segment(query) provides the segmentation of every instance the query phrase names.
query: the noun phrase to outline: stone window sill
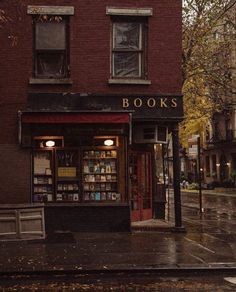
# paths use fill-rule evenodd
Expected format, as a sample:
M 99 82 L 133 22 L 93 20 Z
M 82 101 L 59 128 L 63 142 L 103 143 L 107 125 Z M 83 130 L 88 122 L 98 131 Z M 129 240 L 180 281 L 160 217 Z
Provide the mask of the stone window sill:
M 71 79 L 69 78 L 63 78 L 59 79 L 53 78 L 30 78 L 29 80 L 29 84 L 71 84 L 73 83 Z
M 128 84 L 133 85 L 151 85 L 151 81 L 150 80 L 142 79 L 120 79 L 116 78 L 118 79 L 112 78 L 114 79 L 109 79 L 108 82 L 110 84 L 119 84 L 123 85 L 125 84 L 130 85 Z

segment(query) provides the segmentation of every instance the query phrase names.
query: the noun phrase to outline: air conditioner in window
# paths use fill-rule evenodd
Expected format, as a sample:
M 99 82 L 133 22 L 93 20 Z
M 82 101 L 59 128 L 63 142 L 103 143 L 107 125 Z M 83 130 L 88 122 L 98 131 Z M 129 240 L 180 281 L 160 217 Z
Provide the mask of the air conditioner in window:
M 156 125 L 141 125 L 139 126 L 135 126 L 133 131 L 134 137 L 134 143 L 141 143 L 139 144 L 148 143 L 167 143 L 168 131 L 168 127 L 164 126 Z

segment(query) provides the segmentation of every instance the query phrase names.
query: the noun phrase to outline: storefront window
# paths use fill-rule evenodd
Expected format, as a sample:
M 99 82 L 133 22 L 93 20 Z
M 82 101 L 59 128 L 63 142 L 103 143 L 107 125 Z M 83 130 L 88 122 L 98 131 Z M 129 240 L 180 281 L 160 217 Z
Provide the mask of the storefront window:
M 121 202 L 121 195 L 119 181 L 119 156 L 118 141 L 117 137 L 95 137 L 93 140 L 93 145 L 88 146 L 66 147 L 46 147 L 44 142 L 36 139 L 35 145 L 43 146 L 34 150 L 33 155 L 33 202 L 104 202 Z M 110 146 L 105 146 L 108 140 Z
M 117 150 L 83 150 L 83 170 L 82 174 L 83 180 L 83 201 L 120 201 L 120 195 L 117 188 Z
M 50 202 L 53 201 L 53 195 L 54 191 L 53 184 L 53 179 L 54 173 L 53 175 L 52 155 L 52 151 L 44 150 L 39 150 L 41 151 L 36 151 L 34 152 L 33 161 L 33 172 L 34 170 L 33 177 L 33 202 L 41 202 L 46 201 Z

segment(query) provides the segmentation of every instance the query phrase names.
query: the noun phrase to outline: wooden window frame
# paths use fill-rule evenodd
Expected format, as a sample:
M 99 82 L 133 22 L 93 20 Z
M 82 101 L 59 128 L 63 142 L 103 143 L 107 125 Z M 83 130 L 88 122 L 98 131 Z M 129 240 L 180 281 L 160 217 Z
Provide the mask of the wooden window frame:
M 34 45 L 33 49 L 34 55 L 33 72 L 34 78 L 39 79 L 55 79 L 57 80 L 64 79 L 68 78 L 70 74 L 69 67 L 69 42 L 68 38 L 69 34 L 69 20 L 68 16 L 62 15 L 55 16 L 53 15 L 45 15 L 49 17 L 58 17 L 62 18 L 65 23 L 65 49 L 37 49 L 36 46 L 36 30 L 37 20 L 39 17 L 43 17 L 43 15 L 37 15 L 33 17 L 34 31 Z M 64 59 L 63 63 L 63 74 L 59 75 L 60 76 L 54 75 L 47 74 L 49 75 L 40 74 L 38 71 L 38 62 L 39 54 L 43 54 L 41 53 L 50 54 L 55 54 L 55 55 L 59 53 L 63 56 Z
M 72 84 L 72 80 L 68 77 L 70 75 L 69 66 L 70 62 L 69 57 L 69 17 L 74 15 L 75 11 L 75 10 L 73 6 L 58 6 L 46 5 L 48 6 L 42 5 L 28 5 L 27 8 L 27 14 L 31 15 L 35 17 L 42 15 L 58 16 L 65 17 L 68 19 L 66 27 L 66 44 L 67 48 L 66 61 L 67 65 L 65 69 L 66 69 L 67 77 L 62 77 L 63 78 L 56 77 L 52 77 L 48 78 L 44 76 L 43 78 L 37 77 L 35 77 L 35 61 L 33 64 L 33 78 L 30 78 L 29 81 L 30 84 Z M 35 51 L 35 46 L 34 44 L 33 46 L 33 54 Z M 34 38 L 34 43 L 35 45 L 35 40 Z

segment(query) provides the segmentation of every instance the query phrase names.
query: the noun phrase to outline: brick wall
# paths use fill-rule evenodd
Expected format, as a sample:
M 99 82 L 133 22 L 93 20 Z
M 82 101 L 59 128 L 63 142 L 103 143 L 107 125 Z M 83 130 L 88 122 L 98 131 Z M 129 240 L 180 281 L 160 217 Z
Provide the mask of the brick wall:
M 5 9 L 11 20 L 0 29 L 0 36 L 3 40 L 0 51 L 1 64 L 0 77 L 0 84 L 5 85 L 0 87 L 0 114 L 6 115 L 6 105 L 13 107 L 15 116 L 18 109 L 24 109 L 27 99 L 27 92 L 47 92 L 114 93 L 126 94 L 130 93 L 157 94 L 181 94 L 181 0 L 161 0 L 157 1 L 145 0 L 134 1 L 130 0 L 124 1 L 119 0 L 67 1 L 34 1 L 19 1 L 13 0 L 10 6 L 7 0 L 2 0 L 0 8 Z M 70 5 L 75 7 L 75 15 L 70 17 L 70 43 L 71 77 L 74 85 L 29 85 L 29 79 L 32 75 L 33 62 L 32 47 L 33 40 L 32 21 L 32 16 L 27 14 L 27 5 Z M 153 7 L 153 16 L 149 17 L 148 66 L 148 78 L 152 81 L 152 85 L 131 85 L 127 86 L 121 85 L 109 85 L 108 80 L 110 76 L 110 16 L 106 16 L 106 6 L 115 7 Z
M 1 202 L 5 200 L 5 195 L 7 190 L 8 202 L 12 202 L 15 194 L 18 202 L 29 200 L 29 183 L 30 161 L 29 152 L 20 149 L 17 145 L 18 126 L 17 119 L 17 111 L 26 108 L 28 92 L 48 92 L 107 93 L 118 93 L 127 95 L 131 93 L 146 94 L 181 94 L 181 0 L 139 0 L 135 1 L 129 0 L 124 1 L 120 0 L 36 0 L 27 1 L 13 0 L 1 0 L 0 9 L 5 9 L 9 21 L 0 27 L 1 46 L 0 51 L 1 66 L 0 75 L 0 120 L 1 132 L 0 139 L 1 163 L 5 166 L 0 168 L 0 198 Z M 75 7 L 75 15 L 70 17 L 70 52 L 72 85 L 29 85 L 29 79 L 32 75 L 33 62 L 32 47 L 33 39 L 32 16 L 27 14 L 27 5 L 66 5 Z M 106 15 L 106 6 L 115 7 L 153 7 L 153 16 L 149 17 L 148 54 L 148 77 L 151 81 L 152 85 L 109 85 L 108 80 L 110 76 L 110 16 Z M 17 170 L 18 176 L 15 176 Z
M 19 145 L 9 144 L 0 144 L 0 165 L 1 163 L 0 172 L 0 204 L 21 203 L 25 203 L 30 202 L 30 152 L 27 150 L 22 150 Z

